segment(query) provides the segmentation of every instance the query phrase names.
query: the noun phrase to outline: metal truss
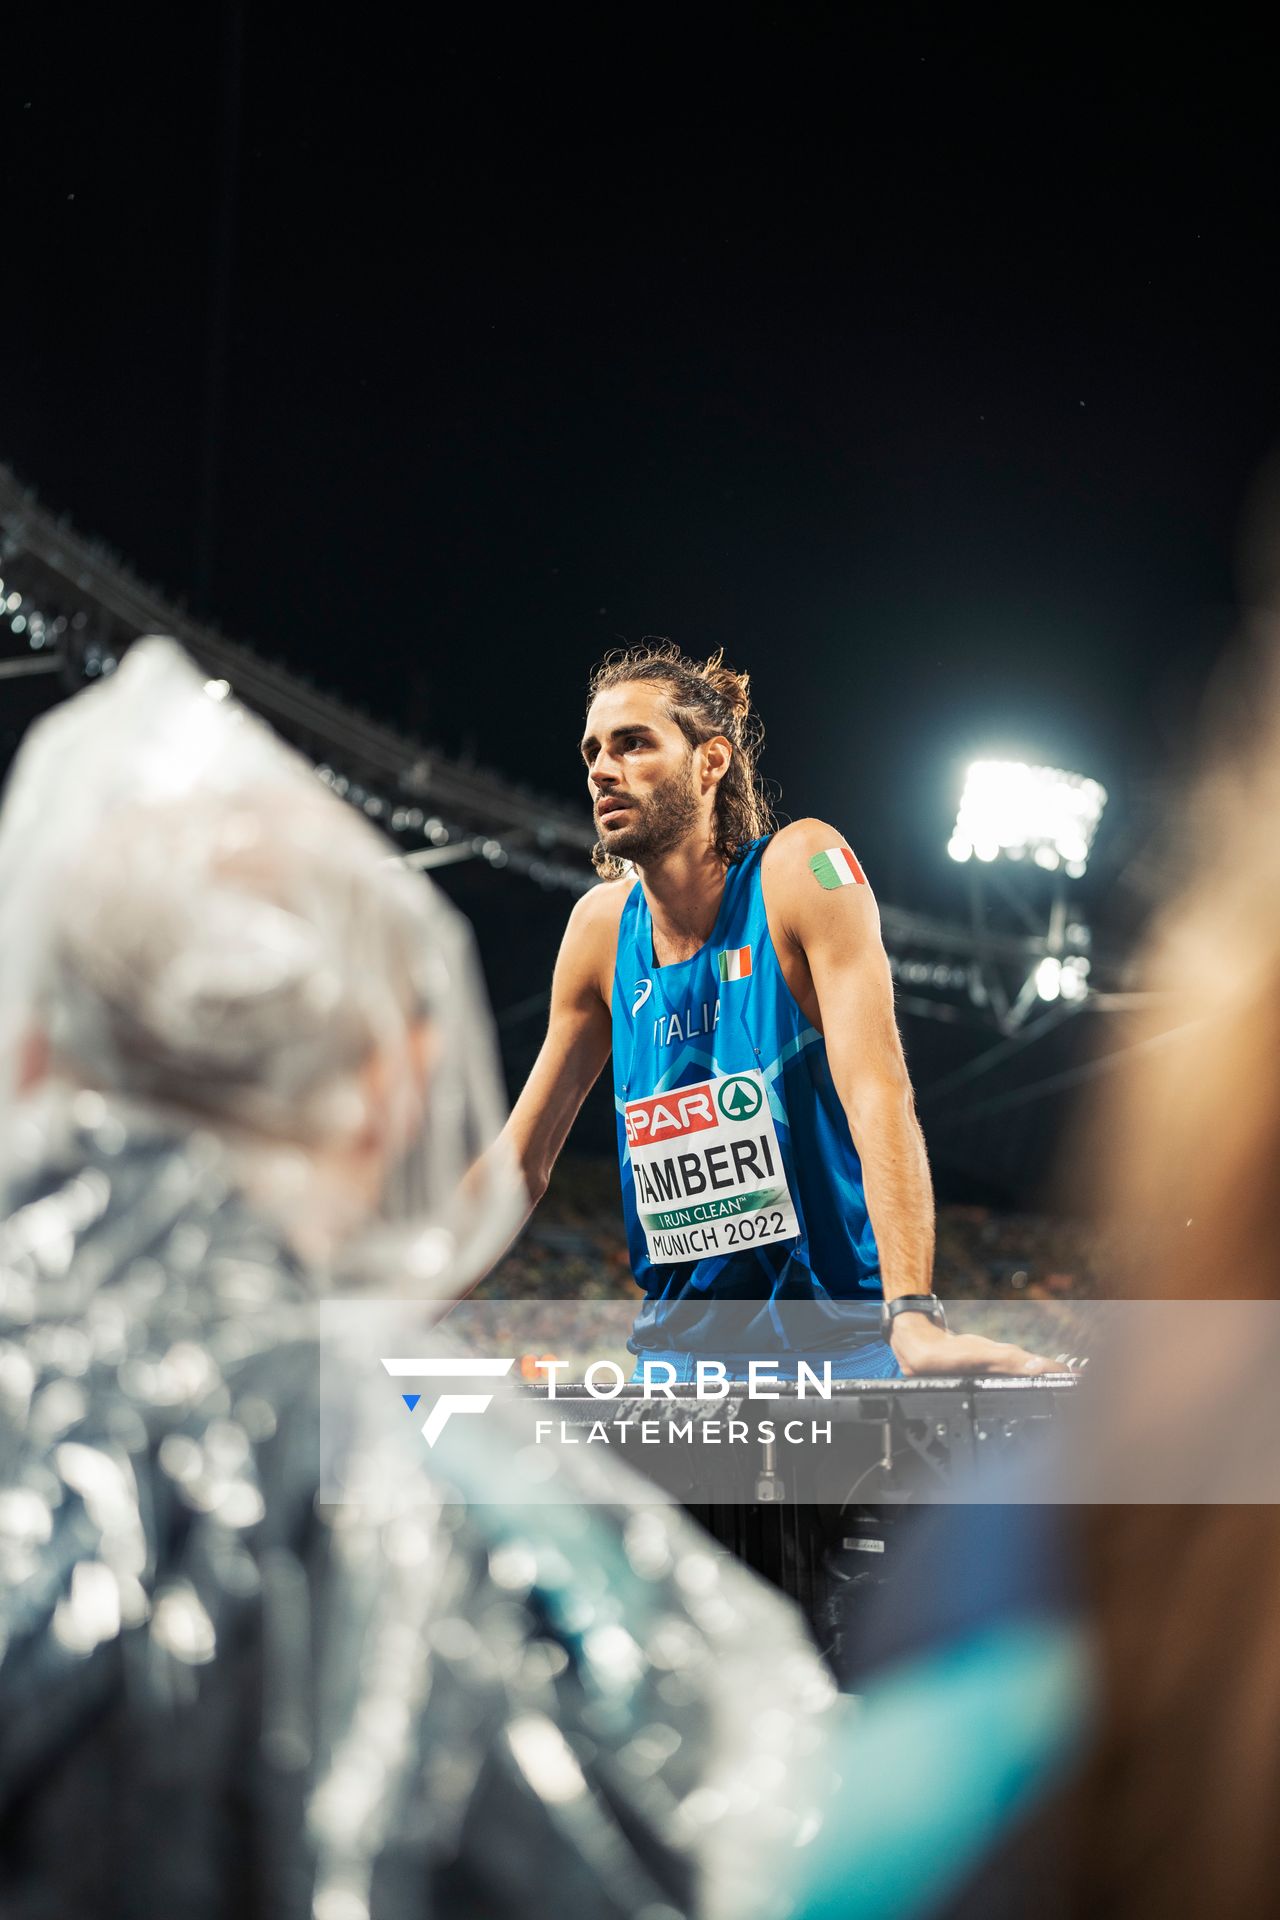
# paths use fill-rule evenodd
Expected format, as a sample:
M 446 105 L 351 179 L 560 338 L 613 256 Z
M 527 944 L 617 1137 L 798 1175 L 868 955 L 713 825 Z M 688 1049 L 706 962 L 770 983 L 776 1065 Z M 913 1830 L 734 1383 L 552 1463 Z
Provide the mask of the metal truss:
M 486 771 L 467 767 L 406 734 L 387 727 L 218 631 L 136 577 L 118 555 L 56 518 L 0 464 L 0 634 L 8 643 L 0 663 L 0 681 L 56 675 L 65 691 L 112 671 L 133 639 L 156 631 L 174 636 L 213 680 L 221 680 L 312 760 L 321 779 L 397 839 L 410 865 L 425 871 L 467 859 L 520 873 L 541 886 L 582 893 L 595 882 L 587 857 L 597 837 L 588 815 Z M 1033 1039 L 1045 1023 L 1026 1023 L 1037 1002 L 1034 971 L 1043 959 L 1089 945 L 1088 931 L 1068 915 L 1061 890 L 1046 922 L 1038 921 L 1018 889 L 998 873 L 974 874 L 970 924 L 948 923 L 902 907 L 881 904 L 882 925 L 902 1013 L 926 1019 Z M 1073 1006 L 1112 1011 L 1132 1004 L 1119 967 L 1095 952 L 1089 993 Z

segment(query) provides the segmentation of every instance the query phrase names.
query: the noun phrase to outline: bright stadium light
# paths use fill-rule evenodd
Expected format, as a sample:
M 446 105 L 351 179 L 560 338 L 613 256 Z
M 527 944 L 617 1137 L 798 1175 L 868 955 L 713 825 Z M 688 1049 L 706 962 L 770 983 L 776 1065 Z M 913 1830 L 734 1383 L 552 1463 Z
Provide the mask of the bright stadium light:
M 1094 780 L 1059 769 L 1032 766 L 1019 762 L 982 761 L 970 765 L 948 851 L 953 860 L 991 862 L 1002 856 L 1015 861 L 1029 860 L 1048 872 L 1064 871 L 1068 878 L 1082 878 L 1107 796 L 1104 788 Z
M 1087 977 L 1090 971 L 1090 962 L 1088 958 L 1080 955 L 1069 955 L 1062 960 L 1059 978 L 1059 991 L 1062 998 L 1069 1001 L 1081 1001 L 1087 997 L 1089 990 Z
M 1062 962 L 1054 956 L 1047 956 L 1039 962 L 1034 974 L 1035 987 L 1039 998 L 1047 1002 L 1052 1002 L 1059 998 L 1062 991 Z

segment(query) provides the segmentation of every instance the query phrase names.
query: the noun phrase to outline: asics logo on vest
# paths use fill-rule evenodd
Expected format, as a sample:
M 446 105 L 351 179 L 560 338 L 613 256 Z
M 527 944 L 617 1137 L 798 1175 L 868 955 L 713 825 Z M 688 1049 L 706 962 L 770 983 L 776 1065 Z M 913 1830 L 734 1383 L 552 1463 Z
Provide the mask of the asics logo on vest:
M 639 981 L 635 989 L 631 1011 L 634 1018 L 653 992 L 653 982 L 650 977 Z

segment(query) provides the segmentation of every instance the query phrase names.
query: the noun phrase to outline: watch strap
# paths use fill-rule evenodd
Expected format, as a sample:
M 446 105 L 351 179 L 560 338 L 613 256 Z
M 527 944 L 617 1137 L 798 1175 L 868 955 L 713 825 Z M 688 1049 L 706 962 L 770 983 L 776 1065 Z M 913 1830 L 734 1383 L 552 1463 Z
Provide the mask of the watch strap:
M 882 1311 L 882 1330 L 887 1337 L 891 1333 L 893 1321 L 902 1313 L 921 1313 L 946 1329 L 946 1319 L 943 1304 L 935 1293 L 901 1295 L 885 1302 Z

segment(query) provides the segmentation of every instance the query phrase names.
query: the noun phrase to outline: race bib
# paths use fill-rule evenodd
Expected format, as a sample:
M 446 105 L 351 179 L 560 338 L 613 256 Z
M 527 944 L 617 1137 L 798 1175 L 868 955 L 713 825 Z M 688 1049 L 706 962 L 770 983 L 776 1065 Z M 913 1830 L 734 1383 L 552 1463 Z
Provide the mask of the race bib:
M 800 1233 L 761 1071 L 750 1069 L 625 1104 L 625 1125 L 637 1207 L 653 1263 L 686 1262 L 798 1237 Z

